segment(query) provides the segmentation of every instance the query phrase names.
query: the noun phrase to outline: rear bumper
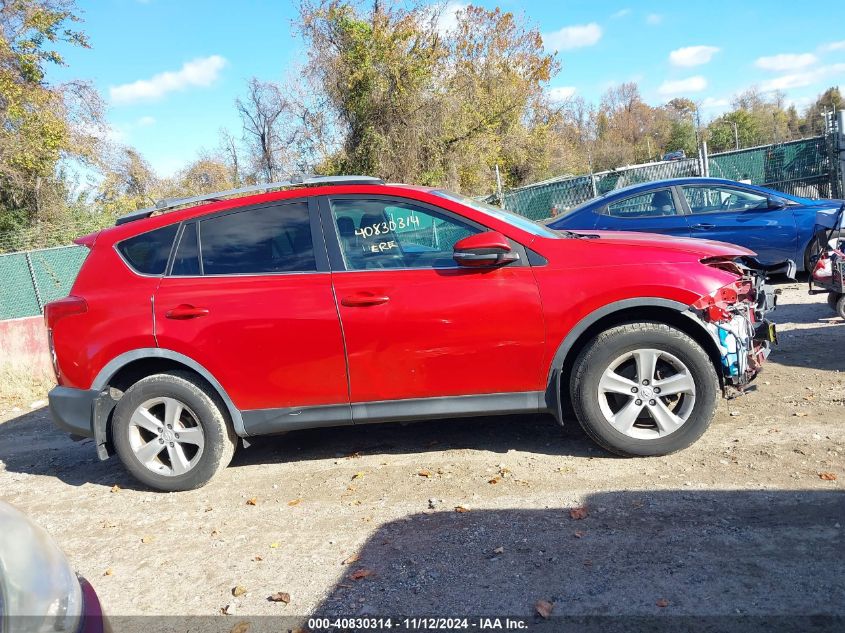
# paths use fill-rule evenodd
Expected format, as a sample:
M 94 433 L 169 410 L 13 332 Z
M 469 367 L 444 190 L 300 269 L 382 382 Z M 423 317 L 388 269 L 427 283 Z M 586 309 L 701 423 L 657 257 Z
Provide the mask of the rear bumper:
M 48 393 L 49 408 L 53 419 L 57 426 L 75 436 L 88 437 L 94 438 L 100 459 L 107 459 L 111 452 L 108 442 L 107 429 L 108 419 L 117 402 L 106 392 L 101 392 L 97 390 L 86 390 L 57 386 Z

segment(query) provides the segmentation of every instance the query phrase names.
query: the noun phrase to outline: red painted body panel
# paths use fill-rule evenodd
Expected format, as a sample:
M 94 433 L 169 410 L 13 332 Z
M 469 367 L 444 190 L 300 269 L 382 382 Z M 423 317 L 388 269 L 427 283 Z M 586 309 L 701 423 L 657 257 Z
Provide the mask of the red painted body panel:
M 88 389 L 99 372 L 109 361 L 123 353 L 134 349 L 155 347 L 152 318 L 152 298 L 161 278 L 133 274 L 105 239 L 102 244 L 91 249 L 69 294 L 85 298 L 88 305 L 87 312 L 62 318 L 52 325 L 52 333 L 59 370 L 59 385 Z
M 247 275 L 194 278 L 165 277 L 155 297 L 156 335 L 159 346 L 184 354 L 201 364 L 222 384 L 237 407 L 244 410 L 348 403 L 347 379 L 342 336 L 329 273 L 308 274 Z M 182 304 L 207 309 L 208 315 L 183 320 L 167 318 L 165 313 Z
M 550 364 L 562 340 L 581 319 L 605 305 L 630 298 L 657 297 L 688 305 L 737 278 L 727 272 L 700 264 L 702 257 L 746 255 L 748 251 L 722 243 L 627 233 L 601 233 L 600 239 L 558 239 L 538 237 L 502 219 L 435 195 L 425 188 L 384 185 L 357 185 L 298 189 L 224 201 L 176 211 L 106 229 L 85 242 L 93 248 L 71 292 L 86 299 L 89 312 L 59 319 L 53 332 L 63 385 L 87 389 L 104 365 L 122 353 L 139 348 L 160 346 L 192 357 L 216 377 L 240 410 L 399 399 L 544 390 Z M 284 199 L 333 194 L 379 194 L 421 201 L 450 210 L 500 233 L 543 256 L 547 264 L 530 266 L 511 265 L 493 269 L 433 269 L 177 278 L 144 277 L 131 271 L 113 249 L 117 241 L 172 223 L 230 208 Z M 196 318 L 168 319 L 165 312 L 182 305 L 208 309 L 208 314 Z M 152 300 L 155 295 L 155 337 Z
M 360 402 L 414 398 L 541 390 L 545 332 L 538 290 L 530 267 L 504 267 L 490 270 L 435 269 L 346 272 L 332 274 L 338 300 L 364 292 L 390 298 L 383 304 L 364 307 L 341 306 L 340 311 L 347 347 L 352 402 Z

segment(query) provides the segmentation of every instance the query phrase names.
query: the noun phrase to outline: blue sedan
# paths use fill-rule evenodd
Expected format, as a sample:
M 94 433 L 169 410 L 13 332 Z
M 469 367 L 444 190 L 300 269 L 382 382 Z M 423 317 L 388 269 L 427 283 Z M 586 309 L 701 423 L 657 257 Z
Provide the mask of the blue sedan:
M 842 200 L 811 200 L 756 186 L 724 179 L 688 177 L 643 183 L 611 191 L 563 213 L 547 222 L 551 228 L 562 230 L 597 230 L 636 231 L 717 240 L 743 246 L 756 252 L 761 263 L 772 264 L 792 259 L 799 270 L 806 270 L 815 247 L 814 228 L 817 212 L 836 214 Z

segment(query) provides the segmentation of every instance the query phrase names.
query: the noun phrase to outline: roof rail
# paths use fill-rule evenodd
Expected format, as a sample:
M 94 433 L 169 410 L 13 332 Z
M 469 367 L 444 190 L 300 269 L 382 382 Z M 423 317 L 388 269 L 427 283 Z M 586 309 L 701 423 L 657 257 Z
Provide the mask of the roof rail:
M 148 217 L 157 212 L 164 212 L 184 206 L 202 202 L 218 201 L 231 196 L 264 192 L 280 189 L 303 186 L 342 184 L 346 185 L 365 184 L 375 185 L 384 184 L 383 180 L 375 177 L 355 175 L 341 175 L 337 176 L 306 176 L 294 177 L 286 181 L 259 184 L 191 197 L 159 200 L 154 206 L 131 212 L 117 218 L 115 224 L 120 225 Z

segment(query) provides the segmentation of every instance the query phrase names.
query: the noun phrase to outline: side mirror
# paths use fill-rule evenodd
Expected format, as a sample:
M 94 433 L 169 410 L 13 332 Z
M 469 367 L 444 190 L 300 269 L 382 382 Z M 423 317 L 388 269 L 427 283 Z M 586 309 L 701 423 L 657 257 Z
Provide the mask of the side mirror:
M 453 258 L 460 267 L 490 268 L 508 264 L 519 260 L 519 254 L 513 251 L 506 237 L 497 231 L 489 231 L 483 233 L 472 235 L 458 241 L 454 246 Z
M 786 201 L 780 198 L 770 197 L 768 200 L 768 204 L 767 208 L 770 210 L 777 210 L 785 208 L 787 205 Z

